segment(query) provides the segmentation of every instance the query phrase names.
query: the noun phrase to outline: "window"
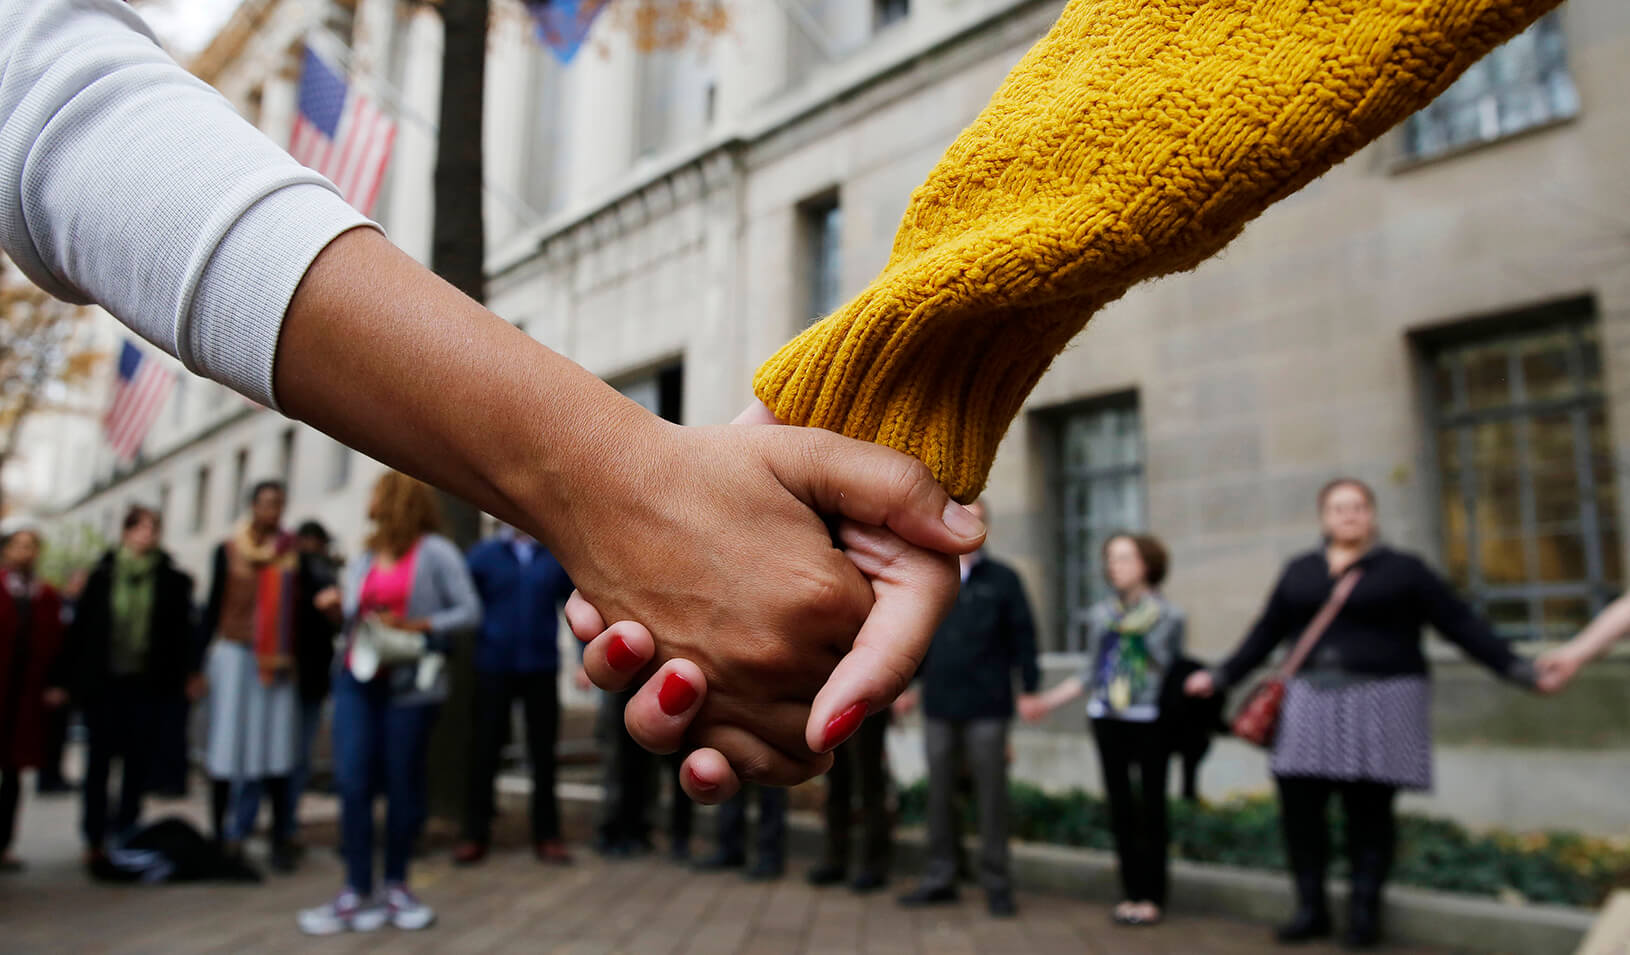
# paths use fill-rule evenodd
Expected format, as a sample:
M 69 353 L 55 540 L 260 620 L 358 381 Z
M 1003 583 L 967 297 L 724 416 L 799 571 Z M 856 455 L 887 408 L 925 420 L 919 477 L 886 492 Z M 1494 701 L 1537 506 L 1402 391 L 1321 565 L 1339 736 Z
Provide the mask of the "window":
M 280 437 L 279 477 L 286 487 L 292 487 L 295 461 L 296 432 L 293 427 L 285 428 Z
M 682 363 L 675 363 L 650 374 L 628 379 L 615 385 L 620 392 L 647 410 L 666 420 L 676 423 L 682 423 L 682 407 L 684 371 Z
M 351 449 L 335 441 L 333 447 L 327 484 L 327 490 L 332 491 L 339 491 L 348 485 L 351 473 L 353 455 Z
M 1058 524 L 1058 589 L 1061 650 L 1077 652 L 1085 650 L 1087 610 L 1110 592 L 1103 575 L 1101 548 L 1107 536 L 1118 531 L 1142 529 L 1146 520 L 1140 416 L 1136 394 L 1128 394 L 1062 410 L 1049 415 L 1052 434 L 1049 477 Z
M 1404 154 L 1411 159 L 1426 159 L 1480 143 L 1490 142 L 1576 115 L 1580 101 L 1566 64 L 1564 37 L 1558 16 L 1554 11 L 1471 67 L 1435 101 L 1407 120 L 1404 129 Z
M 209 488 L 210 484 L 210 469 L 208 465 L 202 465 L 197 470 L 195 480 L 191 529 L 195 533 L 202 532 L 206 527 Z
M 880 30 L 904 19 L 909 15 L 910 7 L 909 0 L 873 0 L 874 28 Z
M 803 259 L 807 266 L 805 286 L 807 294 L 804 319 L 809 323 L 829 315 L 842 305 L 841 262 L 841 233 L 842 223 L 841 206 L 837 196 L 833 195 L 806 203 L 799 210 L 800 230 L 802 234 Z
M 235 518 L 242 503 L 246 488 L 248 464 L 248 449 L 241 448 L 235 454 L 234 461 L 233 480 L 227 501 L 226 517 L 229 523 Z
M 1450 580 L 1465 591 L 1505 637 L 1516 639 L 1564 640 L 1578 630 L 1620 589 L 1622 575 L 1613 447 L 1604 410 L 1600 347 L 1588 301 L 1524 317 L 1524 327 L 1439 345 L 1428 353 L 1433 436 L 1440 489 L 1445 564 Z

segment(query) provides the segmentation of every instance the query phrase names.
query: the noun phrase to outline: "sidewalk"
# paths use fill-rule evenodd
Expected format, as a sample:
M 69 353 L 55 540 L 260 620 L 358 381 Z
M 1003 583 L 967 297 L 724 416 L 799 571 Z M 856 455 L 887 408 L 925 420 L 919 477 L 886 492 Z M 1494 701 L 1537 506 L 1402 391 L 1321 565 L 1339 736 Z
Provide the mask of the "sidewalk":
M 308 841 L 315 843 L 295 876 L 269 876 L 263 885 L 102 886 L 90 882 L 79 868 L 78 798 L 25 799 L 18 853 L 30 866 L 23 874 L 0 876 L 0 947 L 9 953 L 86 952 L 353 952 L 389 945 L 392 952 L 539 952 L 577 955 L 691 953 L 920 953 L 924 955 L 1092 953 L 1099 955 L 1253 955 L 1271 950 L 1265 925 L 1181 914 L 1157 930 L 1126 930 L 1111 926 L 1107 907 L 1056 896 L 1020 893 L 1020 918 L 996 921 L 985 914 L 981 894 L 966 890 L 960 905 L 928 910 L 902 911 L 893 899 L 907 884 L 899 878 L 887 892 L 861 897 L 842 889 L 815 891 L 801 877 L 810 859 L 795 859 L 786 879 L 774 884 L 749 884 L 733 874 L 700 876 L 658 857 L 607 864 L 582 847 L 590 829 L 589 804 L 570 798 L 563 805 L 579 862 L 570 868 L 543 867 L 522 847 L 524 810 L 510 798 L 500 828 L 515 848 L 497 850 L 485 865 L 469 870 L 452 867 L 445 851 L 433 851 L 414 867 L 414 885 L 441 916 L 436 928 L 412 936 L 389 929 L 379 935 L 307 940 L 294 927 L 295 910 L 328 899 L 341 884 L 340 861 L 327 847 L 335 832 L 333 799 L 313 796 L 301 809 Z M 175 814 L 203 822 L 202 786 L 186 803 L 153 803 L 149 818 Z M 1396 947 L 1388 952 L 1429 954 L 1440 950 Z M 1327 955 L 1334 947 L 1311 947 L 1299 951 Z

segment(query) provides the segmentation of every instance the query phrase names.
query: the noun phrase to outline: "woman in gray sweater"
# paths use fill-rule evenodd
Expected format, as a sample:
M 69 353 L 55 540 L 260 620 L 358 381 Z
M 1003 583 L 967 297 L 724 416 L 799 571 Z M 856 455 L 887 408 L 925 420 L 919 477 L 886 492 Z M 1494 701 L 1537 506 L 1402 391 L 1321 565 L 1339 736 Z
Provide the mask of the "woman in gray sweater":
M 406 931 L 429 927 L 435 914 L 408 889 L 407 865 L 426 813 L 426 759 L 430 733 L 447 691 L 443 659 L 452 638 L 476 629 L 483 610 L 461 552 L 438 532 L 440 519 L 431 488 L 399 472 L 386 472 L 374 487 L 369 513 L 376 525 L 362 553 L 347 567 L 342 592 L 333 587 L 318 598 L 328 611 L 344 615 L 346 635 L 333 686 L 333 731 L 337 786 L 341 800 L 341 838 L 347 885 L 333 901 L 298 913 L 300 929 L 314 935 L 376 930 L 388 922 Z M 387 803 L 383 893 L 374 895 L 374 799 L 383 792 Z M 384 638 L 361 637 L 365 631 L 393 637 L 389 656 L 377 650 Z
M 1171 751 L 1160 724 L 1160 694 L 1167 673 L 1182 654 L 1185 624 L 1183 612 L 1158 595 L 1168 566 L 1167 551 L 1156 537 L 1120 532 L 1106 541 L 1103 551 L 1106 576 L 1116 593 L 1089 610 L 1085 668 L 1022 708 L 1025 719 L 1033 721 L 1083 694 L 1088 696 L 1087 713 L 1096 742 L 1109 806 L 1125 900 L 1114 910 L 1117 923 L 1148 926 L 1160 922 L 1167 891 L 1167 769 Z

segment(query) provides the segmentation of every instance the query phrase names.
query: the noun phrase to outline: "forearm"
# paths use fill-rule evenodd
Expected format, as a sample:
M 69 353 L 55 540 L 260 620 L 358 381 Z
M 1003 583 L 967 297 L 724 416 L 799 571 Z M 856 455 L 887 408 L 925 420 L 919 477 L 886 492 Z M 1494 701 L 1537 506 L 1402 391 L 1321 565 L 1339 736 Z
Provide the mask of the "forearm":
M 1040 695 L 1039 700 L 1049 710 L 1054 710 L 1078 698 L 1083 694 L 1085 686 L 1080 676 L 1072 676 Z
M 1193 267 L 1225 245 L 1269 205 L 1306 184 L 1430 101 L 1470 64 L 1557 4 L 1558 0 L 1336 0 L 1287 15 L 1274 2 L 1073 0 L 915 192 L 881 276 L 838 312 L 806 331 L 762 366 L 755 380 L 756 395 L 784 422 L 821 427 L 916 454 L 959 501 L 977 497 L 1003 433 L 1045 368 L 1094 313 L 1138 282 Z
M 275 393 L 284 412 L 383 462 L 459 495 L 484 510 L 537 536 L 552 549 L 574 550 L 568 517 L 581 497 L 626 479 L 645 442 L 662 423 L 583 369 L 519 331 L 426 270 L 372 230 L 353 230 L 336 239 L 319 255 L 295 292 L 283 324 L 275 368 Z
M 1582 631 L 1565 646 L 1569 651 L 1578 655 L 1582 662 L 1595 659 L 1606 653 L 1611 646 L 1630 632 L 1630 596 L 1621 596 L 1607 607 Z

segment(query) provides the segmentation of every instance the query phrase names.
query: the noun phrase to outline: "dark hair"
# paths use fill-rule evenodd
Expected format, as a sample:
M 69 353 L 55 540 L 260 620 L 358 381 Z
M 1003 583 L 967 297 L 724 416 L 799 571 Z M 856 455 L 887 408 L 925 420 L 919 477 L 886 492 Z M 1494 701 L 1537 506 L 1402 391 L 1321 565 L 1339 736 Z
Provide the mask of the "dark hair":
M 162 526 L 162 517 L 156 509 L 142 505 L 133 505 L 127 511 L 122 522 L 122 529 L 125 533 L 131 530 L 144 520 L 151 520 L 156 527 Z
M 308 520 L 301 523 L 296 531 L 295 537 L 311 537 L 319 539 L 325 545 L 329 544 L 333 538 L 322 524 L 314 520 Z
M 1376 497 L 1371 487 L 1361 480 L 1350 477 L 1339 477 L 1328 482 L 1320 489 L 1317 499 L 1318 507 L 1322 510 L 1330 494 L 1343 487 L 1350 487 L 1358 491 L 1365 499 L 1372 509 L 1376 506 Z
M 1106 556 L 1110 544 L 1119 539 L 1125 539 L 1131 541 L 1145 567 L 1145 580 L 1149 587 L 1157 588 L 1165 581 L 1169 568 L 1169 554 L 1163 543 L 1155 535 L 1125 531 L 1118 531 L 1105 539 L 1102 550 Z
M 43 545 L 44 541 L 41 530 L 37 526 L 29 525 L 13 530 L 0 536 L 0 550 L 8 547 L 17 536 L 26 535 L 32 537 L 37 545 Z
M 252 505 L 262 493 L 269 491 L 275 491 L 287 497 L 286 486 L 282 480 L 274 479 L 265 479 L 254 484 L 248 496 L 248 503 Z

